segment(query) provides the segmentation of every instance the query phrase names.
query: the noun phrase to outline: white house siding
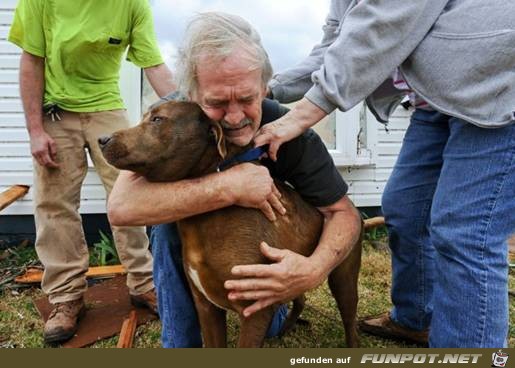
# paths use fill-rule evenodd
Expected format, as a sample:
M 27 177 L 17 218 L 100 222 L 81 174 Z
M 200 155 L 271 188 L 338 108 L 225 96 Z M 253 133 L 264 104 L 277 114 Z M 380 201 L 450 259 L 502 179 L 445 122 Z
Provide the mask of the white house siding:
M 409 117 L 412 111 L 407 111 L 400 106 L 391 117 L 387 132 L 382 124 L 376 123 L 377 140 L 374 147 L 369 147 L 373 152 L 373 161 L 376 165 L 357 167 L 341 167 L 340 171 L 343 177 L 349 185 L 349 195 L 357 207 L 375 207 L 381 205 L 381 196 L 399 153 L 404 135 L 409 123 Z
M 21 50 L 7 41 L 7 37 L 17 0 L 0 0 L 0 7 L 0 192 L 15 184 L 33 185 L 32 166 L 28 135 L 26 130 L 21 101 L 19 95 L 18 75 Z M 90 168 L 82 188 L 80 213 L 105 213 L 105 191 L 100 180 L 92 168 Z M 140 113 L 139 101 L 140 97 L 140 85 L 139 70 L 126 63 L 123 69 L 121 87 L 123 91 L 123 97 L 127 104 L 131 121 L 138 121 Z M 22 199 L 17 201 L 2 211 L 1 215 L 33 214 L 32 195 L 32 190 Z

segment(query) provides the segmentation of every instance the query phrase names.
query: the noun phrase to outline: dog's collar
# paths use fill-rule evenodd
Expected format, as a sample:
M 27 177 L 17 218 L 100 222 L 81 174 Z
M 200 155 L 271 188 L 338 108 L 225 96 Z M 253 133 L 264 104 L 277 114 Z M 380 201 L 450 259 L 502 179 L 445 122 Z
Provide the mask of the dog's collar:
M 265 147 L 261 146 L 263 147 L 258 147 L 250 149 L 242 153 L 222 162 L 217 168 L 218 172 L 222 171 L 235 164 L 254 161 L 257 160 L 266 152 Z

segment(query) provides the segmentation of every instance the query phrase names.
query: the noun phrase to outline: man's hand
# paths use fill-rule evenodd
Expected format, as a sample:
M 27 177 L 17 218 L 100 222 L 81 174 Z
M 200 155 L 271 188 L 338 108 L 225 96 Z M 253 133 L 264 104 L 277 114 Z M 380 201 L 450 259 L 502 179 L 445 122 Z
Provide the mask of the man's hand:
M 262 242 L 260 247 L 263 254 L 275 263 L 269 264 L 241 265 L 233 267 L 232 274 L 236 277 L 241 277 L 241 279 L 227 280 L 224 285 L 229 291 L 228 296 L 230 300 L 256 300 L 253 304 L 243 310 L 243 315 L 247 317 L 254 313 L 275 303 L 288 301 L 321 284 L 326 276 L 321 274 L 310 259 L 287 249 L 274 248 Z
M 55 141 L 44 131 L 36 133 L 30 133 L 30 141 L 31 151 L 32 155 L 38 163 L 42 166 L 50 168 L 57 168 L 58 164 L 56 163 L 57 153 L 57 149 Z
M 266 167 L 248 163 L 237 165 L 224 172 L 227 174 L 231 181 L 231 188 L 233 192 L 234 200 L 234 204 L 243 207 L 260 209 L 270 221 L 276 221 L 276 216 L 275 211 L 282 215 L 286 214 L 286 210 L 280 200 L 281 195 L 274 183 Z
M 269 145 L 268 155 L 273 161 L 277 161 L 277 153 L 280 147 L 283 143 L 287 142 L 300 135 L 327 115 L 323 110 L 305 98 L 303 98 L 300 102 L 296 104 L 294 108 L 281 118 L 269 124 L 264 125 L 257 133 L 254 139 L 254 143 L 256 147 Z

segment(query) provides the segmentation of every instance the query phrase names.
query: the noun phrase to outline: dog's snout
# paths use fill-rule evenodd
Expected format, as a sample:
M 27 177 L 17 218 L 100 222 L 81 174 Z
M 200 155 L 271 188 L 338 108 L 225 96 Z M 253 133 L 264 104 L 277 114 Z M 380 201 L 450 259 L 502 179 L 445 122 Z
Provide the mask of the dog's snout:
M 111 136 L 103 136 L 99 138 L 98 137 L 98 142 L 100 146 L 100 147 L 104 147 L 111 139 Z

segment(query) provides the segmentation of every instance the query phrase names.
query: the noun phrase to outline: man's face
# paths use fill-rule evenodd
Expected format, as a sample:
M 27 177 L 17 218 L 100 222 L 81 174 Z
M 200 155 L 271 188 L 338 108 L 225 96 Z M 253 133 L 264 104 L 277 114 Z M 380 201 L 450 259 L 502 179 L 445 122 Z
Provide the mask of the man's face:
M 207 56 L 200 58 L 197 67 L 197 73 L 198 89 L 192 97 L 201 107 L 210 119 L 221 122 L 226 139 L 232 143 L 242 147 L 249 144 L 260 126 L 262 111 L 261 105 L 267 91 L 262 82 L 262 71 L 255 68 L 249 60 L 247 55 L 241 51 L 236 51 L 221 61 L 215 61 Z

